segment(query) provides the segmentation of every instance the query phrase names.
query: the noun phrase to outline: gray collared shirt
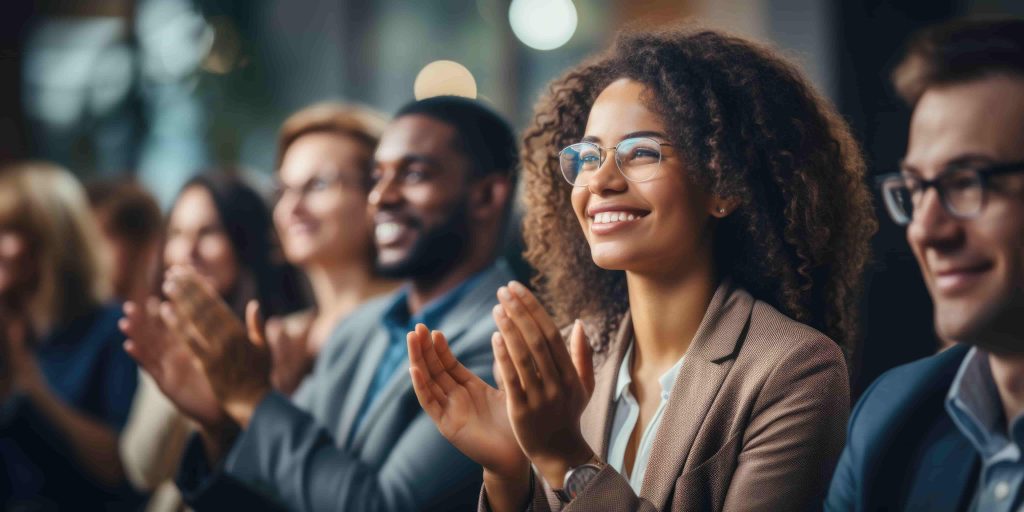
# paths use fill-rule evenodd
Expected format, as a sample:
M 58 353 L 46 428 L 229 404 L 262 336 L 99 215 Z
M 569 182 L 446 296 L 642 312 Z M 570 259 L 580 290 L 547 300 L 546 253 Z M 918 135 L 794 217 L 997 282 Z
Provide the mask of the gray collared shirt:
M 965 357 L 953 382 L 946 400 L 946 409 L 957 427 L 978 451 L 982 464 L 980 479 L 972 504 L 972 510 L 988 512 L 1024 511 L 1024 491 L 1024 418 L 1024 414 L 1013 419 L 1008 436 L 1003 409 L 991 371 L 987 352 L 972 348 Z

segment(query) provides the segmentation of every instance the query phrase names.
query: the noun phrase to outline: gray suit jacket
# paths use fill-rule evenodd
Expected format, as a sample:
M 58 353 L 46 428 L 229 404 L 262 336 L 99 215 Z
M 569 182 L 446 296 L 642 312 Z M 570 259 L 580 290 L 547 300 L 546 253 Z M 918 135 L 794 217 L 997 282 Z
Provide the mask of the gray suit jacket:
M 363 511 L 462 510 L 475 508 L 482 470 L 447 442 L 419 406 L 411 386 L 407 361 L 393 374 L 355 432 L 351 432 L 360 407 L 389 341 L 389 334 L 381 321 L 390 298 L 373 300 L 354 312 L 336 328 L 317 360 L 312 373 L 290 400 L 274 392 L 259 405 L 248 429 L 242 433 L 228 455 L 222 471 L 205 471 L 201 444 L 194 438 L 187 452 L 178 481 L 186 501 L 196 508 L 219 509 L 270 505 L 266 499 L 296 511 L 356 510 Z M 445 331 L 455 356 L 476 374 L 493 381 L 490 338 L 495 329 L 490 310 L 496 303 L 495 290 L 514 277 L 502 262 L 488 269 L 439 324 L 429 327 Z

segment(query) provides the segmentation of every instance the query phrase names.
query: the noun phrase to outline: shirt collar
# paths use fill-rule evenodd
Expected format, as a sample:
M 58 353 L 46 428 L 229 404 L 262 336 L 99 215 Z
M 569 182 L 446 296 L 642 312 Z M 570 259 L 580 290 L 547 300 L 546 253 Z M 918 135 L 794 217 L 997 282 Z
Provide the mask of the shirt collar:
M 630 371 L 631 363 L 635 342 L 629 345 L 621 363 L 619 370 L 615 389 L 614 400 L 617 401 L 621 398 L 632 382 Z M 677 376 L 685 359 L 685 353 L 676 363 L 659 378 L 659 382 L 662 390 L 661 399 L 666 400 L 670 394 L 675 382 Z
M 964 434 L 984 458 L 988 458 L 1000 451 L 1010 442 L 1003 427 L 1004 415 L 997 388 L 992 377 L 988 354 L 974 346 L 966 355 L 949 390 L 945 403 L 947 411 L 960 431 Z M 1013 423 L 1013 437 L 1019 445 L 1024 439 L 1024 415 L 1015 419 Z
M 476 273 L 459 284 L 454 288 L 441 296 L 434 299 L 427 304 L 415 315 L 410 314 L 408 304 L 410 285 L 403 286 L 393 298 L 390 304 L 385 310 L 383 320 L 386 326 L 397 329 L 409 329 L 419 322 L 432 327 L 436 326 L 445 315 L 451 311 L 468 290 L 472 288 L 485 272 Z

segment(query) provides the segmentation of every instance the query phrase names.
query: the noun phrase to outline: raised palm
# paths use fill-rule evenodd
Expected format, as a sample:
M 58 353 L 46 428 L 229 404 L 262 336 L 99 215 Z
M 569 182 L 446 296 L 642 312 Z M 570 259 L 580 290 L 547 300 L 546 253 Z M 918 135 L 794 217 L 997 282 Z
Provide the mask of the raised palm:
M 230 420 L 219 403 L 205 374 L 183 338 L 188 335 L 169 310 L 161 314 L 159 300 L 151 298 L 143 305 L 127 302 L 124 308 L 125 316 L 120 323 L 120 328 L 129 339 L 125 343 L 125 349 L 154 380 L 159 388 L 178 409 L 183 414 L 208 427 L 219 426 Z
M 507 411 L 504 391 L 491 386 L 463 366 L 452 354 L 442 333 L 435 331 L 431 334 L 424 325 L 419 325 L 414 333 L 409 333 L 408 344 L 414 390 L 421 405 L 435 423 L 442 435 L 467 456 L 492 473 L 506 477 L 520 477 L 528 471 L 529 463 L 514 435 Z

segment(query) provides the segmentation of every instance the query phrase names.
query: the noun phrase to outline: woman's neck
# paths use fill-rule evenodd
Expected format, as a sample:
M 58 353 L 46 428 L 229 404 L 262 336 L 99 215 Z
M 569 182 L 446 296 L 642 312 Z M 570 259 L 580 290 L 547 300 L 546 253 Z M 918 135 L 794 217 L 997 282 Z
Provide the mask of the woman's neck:
M 332 265 L 324 265 L 314 264 L 307 266 L 304 270 L 309 279 L 313 293 L 316 306 L 314 322 L 314 332 L 328 330 L 338 320 L 349 313 L 367 299 L 393 289 L 396 284 L 375 277 L 369 265 L 360 263 L 338 262 Z M 325 340 L 319 339 L 310 339 L 311 344 L 319 345 Z M 318 325 L 327 329 L 317 329 Z
M 718 280 L 714 271 L 690 272 L 665 275 L 652 276 L 626 272 L 630 309 L 636 343 L 634 350 L 634 368 L 649 368 L 666 370 L 675 364 L 687 351 L 698 329 L 718 285 Z

